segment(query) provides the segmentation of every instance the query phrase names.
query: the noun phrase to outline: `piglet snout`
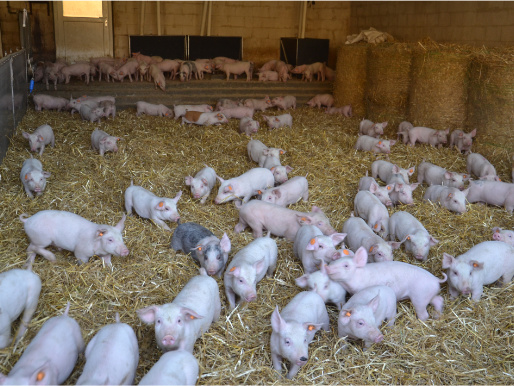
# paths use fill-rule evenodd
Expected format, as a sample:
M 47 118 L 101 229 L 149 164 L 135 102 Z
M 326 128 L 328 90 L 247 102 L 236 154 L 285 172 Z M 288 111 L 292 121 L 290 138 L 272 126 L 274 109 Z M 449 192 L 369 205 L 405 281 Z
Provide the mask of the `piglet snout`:
M 382 334 L 380 334 L 376 336 L 374 340 L 375 343 L 381 343 L 383 341 L 384 337 Z
M 250 294 L 246 296 L 246 301 L 248 302 L 255 301 L 257 297 L 255 293 L 251 294 Z
M 166 347 L 167 346 L 172 346 L 175 342 L 175 338 L 169 335 L 166 335 L 162 340 L 162 345 Z
M 308 358 L 306 357 L 302 357 L 295 363 L 299 366 L 302 366 L 307 362 Z
M 122 249 L 120 252 L 120 256 L 124 257 L 127 256 L 128 256 L 129 252 L 130 251 L 126 248 Z

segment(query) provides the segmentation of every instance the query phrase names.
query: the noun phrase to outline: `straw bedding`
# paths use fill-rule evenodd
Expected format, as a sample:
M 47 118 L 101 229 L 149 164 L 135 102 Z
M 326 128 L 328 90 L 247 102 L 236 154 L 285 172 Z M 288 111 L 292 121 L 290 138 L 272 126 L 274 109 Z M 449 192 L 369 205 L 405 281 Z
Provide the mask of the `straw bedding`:
M 104 131 L 123 138 L 119 152 L 101 157 L 90 149 L 90 135 L 95 126 L 67 113 L 47 112 L 37 113 L 30 109 L 13 136 L 11 146 L 0 168 L 0 225 L 0 264 L 2 271 L 21 267 L 25 261 L 28 241 L 18 217 L 22 212 L 32 215 L 41 210 L 54 209 L 71 211 L 97 223 L 116 224 L 124 212 L 123 192 L 133 181 L 160 196 L 173 197 L 181 189 L 184 193 L 177 204 L 183 222 L 195 221 L 212 230 L 219 237 L 226 231 L 232 242 L 231 256 L 253 239 L 250 230 L 236 235 L 233 230 L 239 213 L 232 203 L 214 205 L 213 200 L 217 187 L 205 207 L 193 200 L 183 178 L 196 173 L 206 162 L 223 178 L 236 177 L 256 165 L 247 159 L 246 146 L 249 138 L 238 132 L 236 119 L 223 127 L 180 126 L 176 121 L 155 117 L 136 117 L 133 109 L 123 111 L 114 119 L 100 125 Z M 337 309 L 328 305 L 332 331 L 318 333 L 309 347 L 309 361 L 291 382 L 273 370 L 269 346 L 271 313 L 278 303 L 280 311 L 299 290 L 293 280 L 303 274 L 301 265 L 293 256 L 291 242 L 275 237 L 279 248 L 278 265 L 273 277 L 263 279 L 258 285 L 258 299 L 254 302 L 240 305 L 232 313 L 228 310 L 222 280 L 218 280 L 222 305 L 221 318 L 196 342 L 194 353 L 200 364 L 199 384 L 385 384 L 514 383 L 512 346 L 514 297 L 514 282 L 503 287 L 487 286 L 480 302 L 476 304 L 464 296 L 450 301 L 445 283 L 441 286 L 446 308 L 440 320 L 418 321 L 410 301 L 399 302 L 396 324 L 391 328 L 382 328 L 386 339 L 363 353 L 361 343 L 350 343 L 345 351 L 346 340 L 337 338 Z M 170 302 L 198 269 L 191 257 L 169 249 L 171 234 L 134 214 L 127 219 L 123 237 L 131 253 L 127 258 L 113 257 L 113 269 L 104 267 L 96 256 L 80 267 L 72 253 L 56 250 L 57 262 L 52 264 L 38 255 L 32 269 L 42 278 L 43 286 L 38 307 L 26 335 L 14 351 L 12 346 L 0 351 L 0 371 L 7 374 L 46 319 L 62 313 L 67 301 L 71 302 L 70 315 L 77 320 L 87 343 L 103 325 L 114 322 L 115 312 L 136 331 L 140 347 L 140 358 L 135 384 L 162 355 L 156 344 L 153 327 L 141 324 L 135 310 L 149 305 Z M 373 160 L 385 157 L 353 150 L 359 120 L 327 115 L 316 109 L 301 108 L 293 111 L 293 129 L 261 130 L 255 137 L 268 145 L 288 150 L 281 163 L 294 167 L 292 175 L 307 175 L 310 187 L 310 202 L 292 205 L 295 210 L 308 211 L 313 204 L 322 208 L 338 232 L 351 213 L 359 179 L 368 171 Z M 417 262 L 402 249 L 395 252 L 395 259 L 422 266 L 440 278 L 442 253 L 461 254 L 477 243 L 491 239 L 491 227 L 512 228 L 514 217 L 502 208 L 469 204 L 467 213 L 458 216 L 430 202 L 421 202 L 425 185 L 414 192 L 416 205 L 397 207 L 389 211 L 405 210 L 417 217 L 441 243 L 432 248 L 427 262 Z M 41 159 L 44 169 L 52 173 L 43 195 L 31 201 L 24 193 L 19 177 L 22 161 L 31 156 L 21 130 L 31 130 L 44 123 L 52 125 L 56 138 L 56 147 L 46 149 Z M 457 171 L 465 171 L 465 157 L 447 148 L 438 150 L 425 146 L 409 147 L 399 144 L 394 146 L 389 159 L 403 167 L 419 164 L 423 159 Z M 492 149 L 477 143 L 473 150 L 482 152 L 495 165 L 502 180 L 510 182 L 509 152 L 513 152 L 512 143 Z M 67 384 L 75 383 L 82 370 L 85 359 L 82 354 Z M 262 125 L 261 113 L 256 113 Z

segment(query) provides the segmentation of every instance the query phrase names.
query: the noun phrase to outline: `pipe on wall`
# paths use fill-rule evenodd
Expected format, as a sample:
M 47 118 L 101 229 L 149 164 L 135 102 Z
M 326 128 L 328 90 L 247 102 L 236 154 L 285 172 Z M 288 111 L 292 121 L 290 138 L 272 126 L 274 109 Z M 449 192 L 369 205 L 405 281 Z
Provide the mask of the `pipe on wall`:
M 161 36 L 161 20 L 160 5 L 160 1 L 157 1 L 156 3 L 157 21 L 157 35 L 160 36 Z
M 144 20 L 146 3 L 145 1 L 141 1 L 141 6 L 140 23 L 140 35 L 143 35 L 144 29 Z
M 210 36 L 211 34 L 211 30 L 212 12 L 212 1 L 209 1 L 208 15 L 207 26 L 207 31 L 206 36 Z
M 302 25 L 300 38 L 305 38 L 306 21 L 307 5 L 307 1 L 304 1 L 303 4 L 302 21 Z
M 204 3 L 202 13 L 202 18 L 201 27 L 200 36 L 204 36 L 205 32 L 206 19 L 207 15 L 207 11 L 209 4 L 209 2 L 208 1 L 204 1 Z

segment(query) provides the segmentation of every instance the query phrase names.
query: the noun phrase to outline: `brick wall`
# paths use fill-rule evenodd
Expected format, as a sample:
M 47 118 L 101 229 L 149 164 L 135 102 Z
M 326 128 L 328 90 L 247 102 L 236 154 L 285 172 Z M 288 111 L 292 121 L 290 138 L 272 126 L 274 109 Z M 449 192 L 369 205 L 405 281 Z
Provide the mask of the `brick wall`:
M 279 57 L 279 38 L 284 37 L 298 37 L 301 1 L 261 2 L 235 1 L 231 2 L 213 1 L 212 5 L 211 36 L 243 36 L 244 60 L 252 60 L 260 64 Z M 313 5 L 309 3 L 307 11 L 305 37 L 310 38 L 330 38 L 329 66 L 335 67 L 337 48 L 344 40 L 349 31 L 350 2 L 318 2 Z M 161 2 L 161 35 L 200 35 L 202 13 L 204 2 Z M 132 2 L 113 2 L 114 43 L 115 56 L 128 56 L 128 35 L 140 33 L 140 22 L 141 2 Z M 146 2 L 145 8 L 144 35 L 157 35 L 157 15 L 155 2 Z
M 490 46 L 514 45 L 514 2 L 508 1 L 431 1 L 419 2 L 405 1 L 393 2 L 359 1 L 352 2 L 351 10 L 350 29 L 351 33 L 357 33 L 361 30 L 371 27 L 391 33 L 397 40 L 409 42 L 415 41 L 428 37 L 436 41 Z

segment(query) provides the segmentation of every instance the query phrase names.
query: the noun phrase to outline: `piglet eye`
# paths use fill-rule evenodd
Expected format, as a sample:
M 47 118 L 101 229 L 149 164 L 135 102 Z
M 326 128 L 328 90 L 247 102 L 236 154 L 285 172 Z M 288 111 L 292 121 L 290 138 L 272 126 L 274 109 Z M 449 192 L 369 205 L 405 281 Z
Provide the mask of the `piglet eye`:
M 456 276 L 458 276 L 457 270 L 456 272 L 455 270 L 451 272 Z
M 161 318 L 158 318 L 156 322 L 157 324 L 161 324 L 162 322 Z

